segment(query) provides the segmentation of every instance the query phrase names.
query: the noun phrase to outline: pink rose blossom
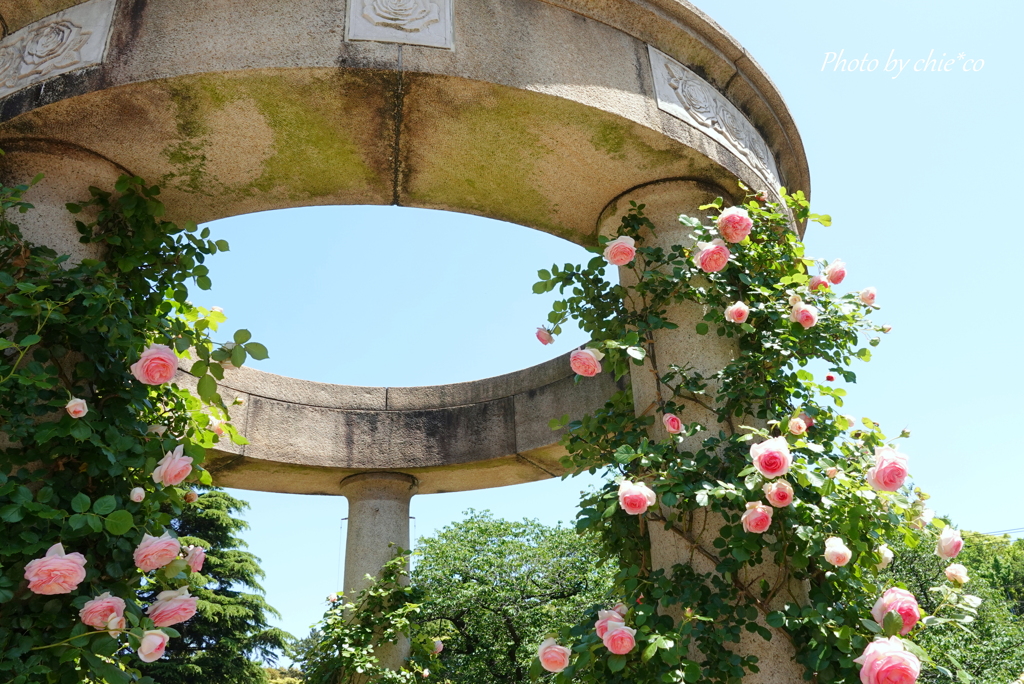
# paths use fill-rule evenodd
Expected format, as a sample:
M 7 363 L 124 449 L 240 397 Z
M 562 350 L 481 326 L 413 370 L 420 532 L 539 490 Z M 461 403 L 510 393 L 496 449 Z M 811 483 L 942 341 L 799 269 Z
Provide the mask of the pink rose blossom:
M 608 630 L 612 628 L 616 625 L 624 625 L 624 616 L 613 610 L 600 610 L 598 613 L 598 619 L 595 623 L 595 631 L 598 637 L 603 639 Z
M 184 558 L 189 567 L 192 572 L 197 573 L 201 571 L 206 558 L 205 548 L 204 550 L 202 546 L 191 546 L 191 545 L 186 548 L 186 552 Z
M 680 419 L 674 414 L 663 414 L 663 423 L 667 432 L 671 434 L 679 434 L 682 430 L 682 424 Z
M 618 492 L 619 503 L 621 507 L 627 514 L 634 515 L 644 514 L 650 505 L 656 504 L 656 495 L 644 482 L 637 482 L 623 481 L 620 485 Z
M 872 287 L 868 287 L 861 291 L 858 296 L 862 303 L 868 306 L 874 306 L 877 294 L 876 292 L 876 288 Z
M 217 419 L 212 419 L 209 424 L 209 429 L 213 432 L 219 436 L 224 436 L 226 432 L 225 423 L 224 421 Z
M 962 550 L 964 543 L 959 531 L 947 526 L 941 531 L 935 553 L 944 560 L 948 560 L 956 557 Z
M 563 646 L 558 645 L 554 638 L 548 638 L 539 645 L 538 652 L 538 657 L 542 666 L 546 671 L 556 673 L 563 671 L 569 665 L 570 650 Z
M 180 551 L 180 542 L 176 539 L 171 537 L 166 531 L 161 537 L 153 537 L 147 533 L 133 554 L 134 561 L 138 568 L 146 572 L 153 571 L 163 567 L 175 560 Z
M 727 264 L 730 257 L 730 253 L 724 242 L 720 239 L 715 239 L 711 243 L 697 242 L 696 244 L 697 250 L 694 254 L 694 263 L 702 270 L 706 272 L 717 272 L 723 270 Z
M 879 625 L 883 624 L 885 615 L 890 612 L 897 612 L 903 620 L 903 626 L 900 631 L 900 635 L 906 635 L 912 630 L 919 620 L 921 615 L 918 603 L 914 595 L 906 590 L 894 587 L 885 591 L 883 595 L 877 600 L 871 611 L 872 616 Z
M 825 277 L 833 284 L 839 285 L 846 277 L 846 267 L 845 263 L 837 259 L 827 266 L 824 272 Z
M 739 301 L 734 303 L 725 309 L 724 314 L 726 320 L 733 323 L 740 324 L 746 322 L 750 311 L 749 307 L 742 301 Z
M 144 662 L 151 663 L 161 658 L 164 654 L 166 646 L 170 639 L 168 635 L 161 630 L 145 630 L 143 634 L 140 645 L 137 652 L 140 659 Z
M 574 350 L 570 355 L 570 365 L 572 370 L 578 374 L 587 377 L 592 377 L 601 372 L 602 368 L 600 362 L 605 355 L 597 349 L 589 348 Z
M 29 581 L 28 589 L 35 594 L 47 595 L 66 594 L 74 591 L 85 578 L 86 574 L 84 567 L 87 561 L 83 555 L 77 552 L 66 554 L 61 543 L 57 543 L 50 547 L 43 558 L 33 560 L 26 564 L 24 578 Z
M 825 375 L 826 381 L 830 382 L 834 382 L 836 380 L 836 376 L 834 374 L 830 373 Z
M 636 251 L 634 239 L 628 236 L 620 236 L 615 239 L 607 242 L 603 254 L 604 258 L 612 265 L 621 266 L 628 264 L 634 259 Z
M 796 436 L 802 435 L 806 433 L 808 425 L 800 416 L 789 419 L 788 429 L 790 433 Z
M 624 603 L 620 602 L 614 605 L 611 610 L 615 612 L 624 617 L 628 614 L 629 609 Z
M 811 292 L 814 292 L 820 289 L 822 290 L 826 290 L 830 288 L 830 284 L 827 278 L 821 275 L 815 275 L 809 280 L 808 287 Z
M 803 328 L 808 329 L 816 324 L 818 320 L 818 313 L 817 308 L 801 301 L 794 305 L 791 312 L 790 319 L 793 322 L 799 323 Z
M 915 684 L 920 673 L 921 666 L 918 658 L 906 650 L 899 637 L 894 636 L 887 639 L 876 640 L 868 645 L 862 655 L 853 661 L 862 665 L 860 679 L 862 684 Z
M 108 630 L 108 634 L 113 638 L 117 638 L 120 633 L 126 630 L 126 618 L 122 615 L 111 615 L 104 626 L 104 628 Z
M 603 645 L 612 653 L 618 655 L 624 655 L 632 651 L 635 646 L 635 629 L 614 622 L 602 638 Z
M 109 592 L 105 592 L 85 603 L 79 614 L 81 621 L 85 624 L 97 630 L 107 629 L 111 618 L 120 618 L 124 615 L 125 603 L 123 599 L 111 596 Z
M 852 553 L 840 537 L 831 537 L 825 540 L 825 546 L 824 557 L 827 562 L 837 567 L 841 567 L 847 565 L 852 558 Z
M 826 476 L 831 479 L 835 479 L 839 473 L 839 469 L 836 467 L 831 467 L 826 470 Z
M 147 614 L 157 627 L 166 627 L 186 621 L 196 614 L 198 598 L 189 595 L 188 586 L 179 589 L 160 592 L 157 596 L 156 601 L 147 609 Z
M 880 562 L 876 565 L 876 569 L 880 571 L 883 570 L 890 565 L 894 558 L 894 552 L 885 544 L 881 544 L 876 551 L 880 558 Z
M 890 446 L 875 447 L 875 465 L 866 472 L 866 479 L 869 485 L 876 490 L 894 492 L 899 490 L 903 485 L 908 475 L 907 463 L 908 457 Z
M 548 345 L 554 343 L 554 338 L 551 332 L 546 328 L 542 327 L 538 327 L 536 332 L 536 336 L 539 341 L 544 345 Z
M 145 490 L 141 487 L 134 487 L 131 491 L 129 496 L 130 500 L 136 503 L 142 502 L 145 498 L 146 494 Z
M 165 486 L 173 486 L 179 484 L 188 477 L 192 470 L 192 458 L 183 456 L 183 446 L 179 445 L 171 452 L 167 452 L 159 462 L 151 475 L 154 481 Z
M 156 434 L 157 436 L 162 438 L 167 429 L 167 425 L 149 425 L 147 430 L 147 434 Z
M 176 355 L 170 347 L 160 344 L 153 344 L 144 351 L 138 361 L 130 367 L 132 374 L 142 383 L 152 385 L 160 385 L 171 381 L 176 373 L 178 360 Z
M 791 467 L 792 459 L 787 442 L 784 437 L 777 437 L 750 446 L 750 454 L 755 467 L 766 479 L 773 479 L 786 474 Z
M 746 532 L 759 534 L 765 532 L 771 525 L 773 511 L 770 507 L 765 505 L 761 502 L 749 502 L 745 505 L 747 509 L 741 517 L 741 523 L 743 528 Z
M 770 483 L 764 484 L 762 489 L 768 502 L 774 507 L 779 508 L 785 508 L 794 502 L 794 491 L 791 485 L 785 480 L 777 480 Z
M 797 294 L 790 295 L 789 301 L 790 307 L 795 306 L 802 301 L 801 297 Z
M 421 673 L 421 678 L 427 679 L 430 675 L 430 670 L 426 667 Z
M 441 640 L 434 640 L 434 646 L 432 652 L 435 655 L 440 653 L 443 651 L 444 645 Z
M 949 581 L 959 584 L 964 584 L 969 581 L 968 572 L 965 566 L 961 564 L 950 564 L 945 570 L 945 575 Z
M 813 426 L 815 422 L 812 417 L 805 412 L 802 412 L 798 417 L 804 422 L 808 429 Z
M 84 417 L 88 412 L 87 404 L 85 400 L 78 398 L 73 398 L 66 404 L 65 408 L 66 412 L 73 418 L 78 419 Z
M 722 212 L 717 221 L 717 226 L 719 231 L 726 240 L 731 243 L 737 243 L 745 239 L 750 232 L 752 227 L 752 222 L 746 209 L 738 207 L 731 207 Z

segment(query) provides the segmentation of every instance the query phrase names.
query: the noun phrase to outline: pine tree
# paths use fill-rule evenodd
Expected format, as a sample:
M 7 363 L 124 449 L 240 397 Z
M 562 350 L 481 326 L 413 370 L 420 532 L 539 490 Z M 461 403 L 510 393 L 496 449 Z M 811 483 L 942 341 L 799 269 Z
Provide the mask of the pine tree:
M 268 617 L 280 615 L 265 601 L 259 581 L 264 575 L 257 557 L 244 550 L 248 545 L 236 535 L 248 528 L 248 524 L 232 515 L 248 509 L 248 504 L 218 489 L 210 489 L 171 523 L 183 544 L 201 545 L 208 551 L 202 573 L 202 588 L 192 593 L 200 598 L 196 617 L 176 627 L 182 638 L 172 640 L 164 658 L 148 666 L 144 671 L 161 684 L 194 684 L 201 681 L 216 684 L 261 684 L 269 681 L 263 663 L 274 665 L 278 651 L 284 650 L 290 635 L 268 624 Z

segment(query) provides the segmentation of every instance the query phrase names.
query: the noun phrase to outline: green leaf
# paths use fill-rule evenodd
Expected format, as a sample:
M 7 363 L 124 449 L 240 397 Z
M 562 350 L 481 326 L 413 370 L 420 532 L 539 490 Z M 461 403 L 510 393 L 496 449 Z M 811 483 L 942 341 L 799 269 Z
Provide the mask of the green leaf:
M 766 615 L 766 623 L 773 628 L 781 628 L 785 623 L 785 614 L 780 611 L 775 611 Z
M 89 424 L 78 419 L 70 430 L 70 434 L 78 441 L 83 441 L 92 435 L 92 430 Z
M 898 635 L 904 626 L 904 622 L 903 619 L 899 613 L 895 611 L 888 611 L 884 618 L 882 627 L 884 636 L 889 637 Z
M 707 334 L 709 330 L 709 327 L 707 323 L 701 322 L 696 325 L 696 332 L 701 335 Z
M 642 661 L 645 662 L 649 661 L 651 659 L 658 649 L 657 643 L 652 641 L 643 651 L 641 657 Z
M 239 329 L 233 334 L 233 339 L 236 344 L 243 344 L 249 341 L 252 337 L 250 332 L 246 329 Z
M 123 535 L 134 528 L 134 520 L 132 514 L 125 510 L 121 509 L 113 512 L 105 518 L 105 526 L 107 531 L 114 535 Z
M 213 481 L 210 472 L 204 469 L 200 471 L 199 481 L 201 485 L 209 486 L 213 486 Z
M 93 512 L 99 515 L 106 515 L 112 512 L 116 507 L 116 501 L 114 495 L 107 495 L 97 500 L 93 505 Z
M 235 346 L 231 351 L 231 362 L 237 369 L 243 366 L 247 357 L 244 347 L 240 346 Z
M 244 345 L 245 350 L 254 360 L 266 360 L 269 356 L 268 351 L 264 345 L 256 342 L 251 342 Z
M 200 398 L 206 401 L 210 401 L 217 392 L 217 382 L 211 375 L 205 375 L 198 381 L 197 390 Z
M 627 659 L 625 655 L 613 655 L 608 658 L 608 667 L 611 672 L 618 672 L 624 669 Z
M 72 510 L 78 513 L 83 513 L 89 510 L 91 503 L 90 499 L 86 494 L 79 492 L 72 500 L 71 504 Z
M 875 634 L 882 634 L 882 629 L 880 625 L 872 620 L 864 619 L 859 620 L 863 626 L 870 631 Z

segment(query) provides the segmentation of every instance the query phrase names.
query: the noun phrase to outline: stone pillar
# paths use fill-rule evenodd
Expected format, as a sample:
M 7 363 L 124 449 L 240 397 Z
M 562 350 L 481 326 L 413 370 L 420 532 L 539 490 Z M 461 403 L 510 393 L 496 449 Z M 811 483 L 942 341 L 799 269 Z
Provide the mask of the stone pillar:
M 395 556 L 395 547 L 409 550 L 409 510 L 411 497 L 417 492 L 417 480 L 413 476 L 395 472 L 364 472 L 342 479 L 339 493 L 348 499 L 349 506 L 345 561 L 344 593 L 351 599 L 369 584 L 365 576 L 376 577 L 384 565 Z M 382 644 L 376 651 L 382 665 L 396 669 L 402 665 L 411 650 L 408 640 L 404 638 L 395 644 Z
M 4 141 L 2 145 L 6 154 L 0 158 L 0 181 L 9 186 L 27 184 L 38 174 L 43 174 L 43 178 L 25 194 L 24 199 L 34 205 L 34 209 L 25 214 L 10 214 L 8 218 L 19 226 L 26 240 L 51 247 L 60 254 L 69 254 L 71 263 L 77 263 L 86 258 L 103 259 L 102 245 L 80 243 L 75 221 L 82 220 L 88 223 L 94 219 L 94 214 L 73 215 L 65 209 L 67 203 L 90 199 L 89 186 L 95 186 L 107 191 L 113 191 L 117 178 L 127 172 L 109 160 L 82 148 L 53 141 L 29 139 Z
M 727 206 L 735 202 L 726 191 L 718 187 L 691 180 L 665 180 L 642 186 L 620 197 L 606 208 L 599 220 L 600 235 L 615 236 L 623 216 L 629 211 L 631 201 L 645 205 L 644 212 L 654 225 L 657 233 L 644 235 L 644 245 L 667 248 L 674 245 L 691 246 L 690 229 L 677 222 L 680 214 L 701 218 L 708 226 L 707 213 L 697 209 L 722 195 Z M 655 352 L 660 373 L 664 373 L 670 363 L 687 366 L 707 377 L 721 370 L 737 353 L 734 340 L 714 334 L 699 335 L 695 328 L 708 311 L 691 302 L 668 306 L 667 318 L 678 325 L 677 329 L 659 331 L 654 338 Z M 669 571 L 676 564 L 689 564 L 699 573 L 713 573 L 717 564 L 714 559 L 717 551 L 712 544 L 724 522 L 719 515 L 701 508 L 678 525 L 686 534 L 686 538 L 656 523 L 649 526 L 652 568 Z M 769 627 L 774 634 L 771 643 L 744 630 L 735 649 L 740 655 L 757 655 L 761 672 L 745 676 L 743 684 L 773 684 L 802 681 L 804 668 L 795 662 L 795 650 L 786 635 Z M 782 581 L 786 584 L 775 597 L 770 608 L 779 609 L 786 601 L 806 601 L 806 593 L 801 585 L 781 577 L 778 566 L 764 564 L 745 569 L 739 581 L 756 587 L 761 577 L 770 582 Z M 657 399 L 653 368 L 649 357 L 643 366 L 631 366 L 631 378 L 636 412 L 658 415 L 652 405 Z M 680 418 L 685 422 L 698 421 L 711 431 L 720 427 L 714 412 L 686 402 Z M 681 450 L 698 450 L 706 432 L 684 439 Z M 663 440 L 667 435 L 659 418 L 649 430 L 652 439 Z M 624 285 L 636 283 L 633 270 L 620 267 L 620 281 Z M 699 662 L 700 656 L 695 650 L 690 656 Z M 667 612 L 678 619 L 678 609 Z M 759 624 L 768 627 L 762 618 Z

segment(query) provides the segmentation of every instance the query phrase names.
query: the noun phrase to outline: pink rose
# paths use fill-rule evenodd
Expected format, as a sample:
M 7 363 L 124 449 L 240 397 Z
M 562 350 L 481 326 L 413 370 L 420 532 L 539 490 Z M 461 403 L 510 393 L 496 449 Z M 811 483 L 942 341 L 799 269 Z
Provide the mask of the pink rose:
M 824 271 L 824 274 L 830 283 L 838 285 L 846 278 L 846 267 L 845 263 L 837 259 L 832 262 Z
M 441 640 L 434 640 L 434 646 L 432 652 L 434 654 L 438 654 L 443 651 L 444 645 Z
M 632 651 L 635 646 L 635 629 L 614 622 L 602 638 L 603 645 L 612 653 L 618 655 L 624 655 Z
M 183 446 L 179 445 L 171 452 L 167 452 L 159 462 L 151 475 L 154 481 L 165 486 L 173 486 L 179 484 L 188 477 L 192 470 L 192 458 L 183 456 Z
M 550 672 L 557 673 L 562 671 L 568 666 L 569 662 L 570 652 L 568 648 L 558 645 L 554 638 L 549 638 L 540 644 L 538 651 L 538 657 L 543 668 Z
M 629 608 L 623 603 L 619 601 L 611 610 L 624 617 L 628 614 Z
M 731 207 L 722 212 L 717 221 L 717 226 L 719 231 L 726 240 L 731 243 L 737 243 L 745 239 L 750 232 L 752 227 L 752 221 L 749 217 L 747 210 L 739 207 Z
M 213 419 L 209 424 L 209 429 L 213 432 L 219 436 L 224 436 L 226 431 L 225 427 L 225 422 L 218 419 Z
M 961 564 L 950 564 L 945 570 L 945 575 L 949 581 L 959 584 L 964 584 L 969 581 L 968 572 L 965 566 Z
M 147 610 L 147 614 L 157 627 L 166 627 L 186 621 L 196 614 L 198 598 L 189 595 L 188 586 L 176 590 L 164 591 L 158 594 L 156 600 Z
M 167 429 L 167 425 L 149 425 L 147 430 L 147 434 L 156 434 L 158 437 L 162 438 Z
M 918 603 L 914 595 L 908 591 L 895 587 L 887 590 L 876 602 L 871 611 L 872 617 L 880 626 L 883 622 L 886 614 L 890 612 L 897 612 L 903 620 L 903 626 L 900 631 L 900 635 L 906 635 L 914 628 L 921 616 Z
M 725 268 L 730 257 L 730 252 L 721 239 L 715 239 L 711 243 L 697 242 L 696 244 L 697 250 L 694 254 L 694 263 L 701 269 L 706 272 L 718 272 Z
M 164 632 L 160 630 L 145 630 L 140 645 L 137 652 L 141 661 L 149 663 L 153 662 L 161 658 L 164 654 L 165 649 L 170 637 Z
M 50 547 L 43 558 L 33 560 L 26 564 L 24 578 L 29 581 L 28 589 L 34 593 L 44 595 L 66 594 L 74 591 L 85 578 L 86 574 L 84 567 L 87 561 L 83 555 L 77 552 L 66 554 L 61 543 L 57 543 Z
M 802 301 L 801 296 L 797 294 L 792 294 L 788 300 L 791 307 L 798 304 Z
M 656 495 L 647 485 L 642 482 L 635 483 L 628 481 L 623 481 L 620 485 L 618 492 L 619 503 L 621 507 L 627 514 L 634 515 L 642 514 L 652 505 L 656 504 Z
M 826 476 L 831 479 L 835 479 L 839 473 L 839 469 L 836 467 L 830 467 L 825 472 Z
M 595 623 L 595 631 L 598 637 L 603 639 L 608 630 L 612 628 L 616 625 L 624 625 L 624 617 L 619 613 L 613 610 L 600 610 L 598 613 L 598 619 Z
M 603 253 L 604 257 L 611 265 L 620 266 L 626 265 L 633 260 L 636 252 L 634 239 L 628 236 L 620 236 L 615 239 L 607 242 Z
M 171 381 L 176 373 L 178 360 L 176 355 L 172 349 L 165 345 L 159 344 L 153 344 L 144 351 L 139 360 L 129 368 L 136 379 L 145 384 L 154 385 L 160 385 Z
M 166 531 L 161 537 L 154 537 L 145 533 L 143 540 L 134 552 L 134 561 L 138 568 L 146 572 L 156 570 L 165 566 L 174 560 L 180 552 L 180 542 L 176 539 L 171 537 Z
M 837 567 L 842 567 L 848 564 L 852 558 L 852 552 L 845 544 L 842 539 L 835 537 L 831 537 L 825 540 L 825 546 L 824 557 L 827 562 Z
M 745 505 L 747 509 L 741 517 L 741 523 L 744 531 L 759 534 L 765 532 L 771 525 L 773 511 L 770 507 L 765 505 L 761 502 L 749 502 Z
M 134 487 L 131 491 L 129 496 L 130 500 L 136 503 L 142 502 L 145 498 L 146 494 L 145 490 L 141 487 Z
M 888 446 L 875 448 L 875 465 L 866 472 L 866 479 L 869 485 L 876 490 L 894 492 L 899 490 L 903 485 L 908 475 L 907 464 L 908 460 L 907 456 Z
M 785 508 L 794 502 L 794 491 L 791 485 L 785 480 L 777 480 L 763 485 L 763 491 L 767 500 L 773 507 L 780 508 Z
M 750 309 L 744 302 L 738 301 L 726 308 L 724 312 L 725 319 L 730 322 L 738 324 L 745 323 L 748 317 Z
M 809 280 L 808 287 L 810 291 L 814 292 L 820 289 L 825 291 L 831 287 L 827 278 L 821 275 L 815 275 Z
M 750 454 L 755 467 L 766 479 L 773 479 L 786 474 L 789 470 L 792 463 L 792 458 L 785 437 L 776 437 L 750 446 Z
M 964 543 L 959 531 L 947 526 L 941 531 L 937 544 L 935 553 L 944 560 L 948 560 L 956 557 L 962 550 Z
M 880 329 L 883 333 L 890 333 L 894 326 L 887 324 L 883 325 Z
M 802 435 L 806 433 L 808 425 L 800 416 L 789 419 L 788 428 L 790 433 L 796 436 Z
M 806 412 L 802 412 L 799 416 L 800 420 L 802 420 L 808 429 L 813 426 L 815 422 L 812 417 L 807 414 Z
M 113 638 L 117 638 L 120 633 L 126 630 L 126 618 L 122 615 L 111 615 L 104 626 L 108 630 L 108 634 Z
M 85 624 L 97 630 L 107 629 L 112 617 L 117 618 L 123 617 L 125 606 L 124 600 L 118 597 L 112 597 L 109 592 L 105 592 L 85 603 L 79 614 L 81 621 Z
M 818 319 L 818 313 L 817 308 L 801 301 L 793 306 L 790 317 L 790 321 L 798 323 L 806 329 L 808 329 L 816 324 Z
M 428 678 L 430 675 L 430 670 L 426 667 L 421 673 L 421 678 Z
M 877 552 L 880 558 L 880 562 L 876 565 L 876 569 L 880 571 L 883 570 L 890 565 L 894 558 L 894 552 L 885 544 L 883 544 L 878 547 Z
M 859 292 L 859 298 L 862 303 L 868 306 L 873 306 L 875 303 L 877 294 L 875 287 L 869 287 Z
M 554 338 L 551 332 L 547 329 L 543 327 L 538 327 L 536 332 L 536 336 L 539 341 L 544 345 L 548 345 L 554 343 Z
M 189 546 L 187 547 L 184 559 L 192 572 L 197 573 L 201 571 L 206 558 L 206 553 L 202 546 Z
M 918 658 L 906 650 L 900 638 L 894 636 L 887 639 L 876 640 L 868 645 L 862 655 L 853 661 L 862 665 L 860 676 L 861 684 L 914 684 L 919 676 L 921 666 Z
M 88 412 L 87 404 L 85 400 L 78 398 L 73 398 L 66 404 L 65 409 L 72 418 L 78 419 L 84 417 Z
M 682 424 L 680 419 L 674 414 L 663 414 L 663 423 L 666 431 L 672 434 L 679 434 L 682 430 Z
M 592 348 L 576 349 L 570 355 L 570 365 L 572 370 L 578 374 L 587 377 L 592 377 L 601 372 L 602 368 L 600 362 L 603 358 L 604 354 L 598 350 Z

